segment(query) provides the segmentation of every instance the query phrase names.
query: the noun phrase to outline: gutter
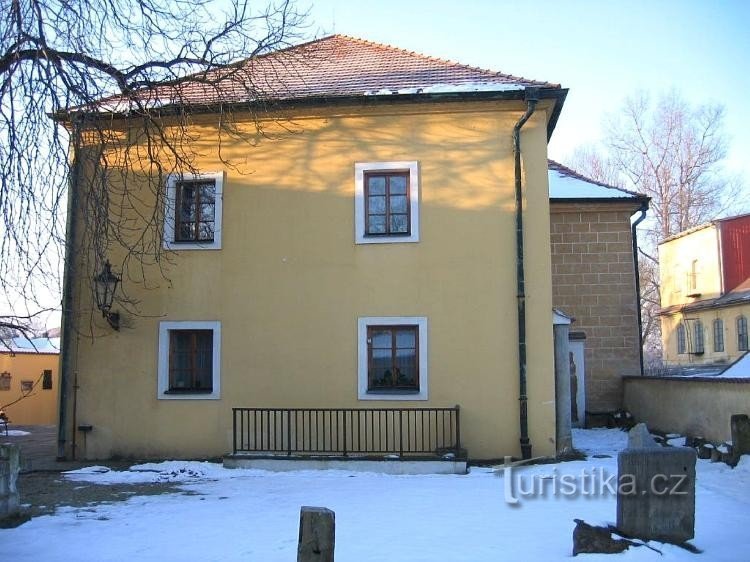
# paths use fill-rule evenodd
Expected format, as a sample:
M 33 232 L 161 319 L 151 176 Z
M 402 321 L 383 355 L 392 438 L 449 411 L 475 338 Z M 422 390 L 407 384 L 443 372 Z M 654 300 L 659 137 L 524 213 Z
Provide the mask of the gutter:
M 640 374 L 644 375 L 644 360 L 643 345 L 642 318 L 641 303 L 640 280 L 638 251 L 638 247 L 636 229 L 639 224 L 646 218 L 646 212 L 648 209 L 648 201 L 644 201 L 638 211 L 642 214 L 631 224 L 632 243 L 632 247 L 634 262 L 635 286 L 637 309 L 637 322 L 638 330 Z
M 72 123 L 72 136 L 73 158 L 69 186 L 66 233 L 63 289 L 61 347 L 60 351 L 61 359 L 59 382 L 60 391 L 59 402 L 58 441 L 57 460 L 66 460 L 66 438 L 68 386 L 72 380 L 70 376 L 72 348 L 72 341 L 74 337 L 73 306 L 73 287 L 75 255 L 74 249 L 77 229 L 76 213 L 78 206 L 78 187 L 80 176 L 80 145 L 82 116 L 78 114 Z
M 526 340 L 525 281 L 524 262 L 522 180 L 521 175 L 521 156 L 520 133 L 521 129 L 534 112 L 539 98 L 539 90 L 534 88 L 525 89 L 526 111 L 513 128 L 513 143 L 515 170 L 515 202 L 516 248 L 517 294 L 518 336 L 519 384 L 519 397 L 520 409 L 519 422 L 522 459 L 530 459 L 532 455 L 532 446 L 528 433 L 528 406 L 526 369 L 527 365 Z
M 430 103 L 480 101 L 523 101 L 528 99 L 528 92 L 533 90 L 537 100 L 546 99 L 554 100 L 547 129 L 547 139 L 551 137 L 562 109 L 568 90 L 558 86 L 495 91 L 459 92 L 442 92 L 407 94 L 367 95 L 329 95 L 321 94 L 295 98 L 217 103 L 206 102 L 166 105 L 149 110 L 154 117 L 165 117 L 183 114 L 188 105 L 192 114 L 212 114 L 230 109 L 235 112 L 264 110 L 265 111 L 317 107 L 331 107 L 353 105 L 365 106 L 392 105 L 403 103 Z M 138 111 L 108 112 L 75 110 L 59 111 L 51 115 L 52 119 L 59 122 L 69 122 L 77 116 L 84 116 L 88 119 L 122 120 L 142 116 Z

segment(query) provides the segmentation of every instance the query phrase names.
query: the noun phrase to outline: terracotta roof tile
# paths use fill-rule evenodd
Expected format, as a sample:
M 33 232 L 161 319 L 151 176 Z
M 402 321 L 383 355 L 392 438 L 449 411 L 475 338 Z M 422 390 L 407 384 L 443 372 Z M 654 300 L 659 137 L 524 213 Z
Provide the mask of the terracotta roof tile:
M 217 82 L 215 73 L 209 74 L 204 82 L 191 81 L 175 86 L 148 90 L 148 95 L 141 97 L 154 105 L 230 103 L 269 99 L 282 100 L 395 94 L 400 93 L 413 94 L 455 91 L 495 91 L 520 90 L 529 87 L 560 89 L 559 85 L 496 72 L 428 56 L 389 46 L 342 35 L 332 35 L 326 37 L 236 63 L 230 70 L 219 71 L 224 78 Z M 118 98 L 109 98 L 107 109 L 118 111 Z

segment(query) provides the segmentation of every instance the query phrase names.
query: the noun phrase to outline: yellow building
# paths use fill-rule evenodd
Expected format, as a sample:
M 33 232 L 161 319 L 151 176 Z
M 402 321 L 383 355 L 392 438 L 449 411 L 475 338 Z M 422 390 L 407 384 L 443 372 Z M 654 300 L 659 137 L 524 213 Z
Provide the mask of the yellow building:
M 194 167 L 167 174 L 161 186 L 151 179 L 132 186 L 129 203 L 114 210 L 132 232 L 138 232 L 139 210 L 164 208 L 163 262 L 142 265 L 145 274 L 164 273 L 160 283 L 142 283 L 116 241 L 97 260 L 79 249 L 85 187 L 80 182 L 71 190 L 75 220 L 68 250 L 79 259 L 68 274 L 66 334 L 95 332 L 93 340 L 72 336 L 66 341 L 61 446 L 80 457 L 212 457 L 232 452 L 370 454 L 467 454 L 476 459 L 555 454 L 556 449 L 547 145 L 567 92 L 556 85 L 483 70 L 342 36 L 331 36 L 297 48 L 315 53 L 314 62 L 298 65 L 286 50 L 283 71 L 256 77 L 281 54 L 255 58 L 247 67 L 256 84 L 272 83 L 273 92 L 284 90 L 282 102 L 261 112 L 248 99 L 238 99 L 233 118 L 239 131 L 253 139 L 219 137 L 217 113 L 193 114 L 189 134 L 196 156 Z M 123 278 L 116 294 L 137 303 L 137 313 L 117 302 L 105 311 L 116 331 L 97 313 L 90 280 L 105 258 L 112 262 L 113 277 Z M 112 126 L 138 148 L 141 142 L 114 103 Z M 121 194 L 126 171 L 109 170 L 108 189 Z M 520 153 L 514 149 L 514 129 L 519 131 Z
M 665 363 L 672 365 L 730 364 L 748 351 L 748 322 L 750 318 L 750 214 L 712 221 L 676 235 L 664 241 L 659 247 L 661 287 L 661 314 L 663 351 Z
M 0 410 L 4 411 L 12 425 L 52 425 L 57 423 L 59 392 L 58 370 L 59 364 L 59 338 L 33 338 L 29 340 L 21 337 L 0 343 Z

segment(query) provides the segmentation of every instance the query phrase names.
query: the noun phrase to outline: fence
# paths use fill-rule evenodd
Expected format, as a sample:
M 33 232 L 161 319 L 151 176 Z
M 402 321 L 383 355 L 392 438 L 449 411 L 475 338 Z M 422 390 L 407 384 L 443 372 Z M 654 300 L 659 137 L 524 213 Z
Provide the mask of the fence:
M 233 443 L 234 453 L 257 453 L 297 455 L 328 455 L 335 456 L 396 454 L 400 456 L 411 455 L 440 455 L 451 452 L 458 453 L 461 447 L 460 432 L 459 405 L 451 408 L 365 408 L 343 409 L 321 408 L 233 408 Z

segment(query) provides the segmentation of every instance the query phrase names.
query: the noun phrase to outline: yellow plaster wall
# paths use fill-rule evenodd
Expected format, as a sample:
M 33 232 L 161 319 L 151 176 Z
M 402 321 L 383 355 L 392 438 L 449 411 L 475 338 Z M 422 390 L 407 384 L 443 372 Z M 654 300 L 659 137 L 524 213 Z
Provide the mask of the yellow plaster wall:
M 79 338 L 74 346 L 73 367 L 78 372 L 77 415 L 70 423 L 94 425 L 81 456 L 190 457 L 219 455 L 232 451 L 232 407 L 440 407 L 460 404 L 462 440 L 473 459 L 519 455 L 519 424 L 513 163 L 511 129 L 526 108 L 507 103 L 419 106 L 420 113 L 399 106 L 329 110 L 295 114 L 288 133 L 268 122 L 265 130 L 281 134 L 276 138 L 258 138 L 256 147 L 241 143 L 225 145 L 224 157 L 241 163 L 242 174 L 223 165 L 216 155 L 216 131 L 207 119 L 195 125 L 202 172 L 225 170 L 222 251 L 179 251 L 162 264 L 169 279 L 148 290 L 124 281 L 129 295 L 139 301 L 142 316 L 126 319 L 130 327 L 117 332 L 98 326 L 103 336 L 91 342 Z M 534 455 L 555 454 L 554 396 L 549 219 L 546 156 L 546 108 L 543 104 L 523 129 L 522 143 L 524 160 L 529 422 Z M 364 316 L 426 316 L 428 320 L 429 401 L 357 401 L 357 318 Z M 359 245 L 354 244 L 354 162 L 419 161 L 421 239 L 419 243 Z M 158 320 L 221 320 L 221 400 L 157 400 Z M 76 299 L 82 312 L 90 307 L 90 297 L 79 285 Z
M 666 307 L 688 303 L 698 300 L 718 297 L 722 291 L 719 252 L 718 230 L 714 224 L 691 233 L 661 244 L 659 248 L 661 291 L 661 306 Z M 693 261 L 696 261 L 696 289 L 691 288 L 690 281 Z M 700 297 L 689 297 L 688 295 L 698 293 Z
M 0 372 L 7 372 L 11 374 L 11 381 L 10 390 L 6 391 L 0 390 L 0 406 L 6 413 L 11 423 L 21 425 L 52 425 L 57 423 L 59 389 L 58 372 L 59 354 L 39 353 L 25 353 L 19 352 L 12 354 L 3 351 L 0 355 Z M 46 390 L 42 388 L 42 374 L 44 370 L 52 370 L 52 389 Z M 33 389 L 31 393 L 24 397 L 21 388 L 21 381 L 32 381 Z
M 743 314 L 750 324 L 750 304 L 745 304 L 704 310 L 685 312 L 677 312 L 673 314 L 662 316 L 663 357 L 666 363 L 679 365 L 724 363 L 729 364 L 746 353 L 738 349 L 737 318 Z M 677 354 L 677 327 L 680 322 L 684 322 L 686 326 L 687 344 L 688 349 L 695 349 L 691 347 L 694 339 L 694 324 L 697 320 L 701 321 L 704 333 L 704 354 L 698 355 L 689 353 Z M 715 351 L 714 346 L 713 323 L 715 319 L 723 319 L 724 343 L 724 352 Z

